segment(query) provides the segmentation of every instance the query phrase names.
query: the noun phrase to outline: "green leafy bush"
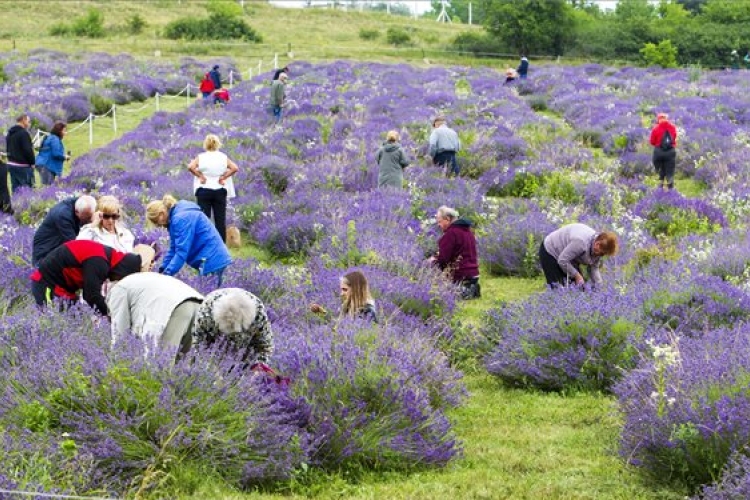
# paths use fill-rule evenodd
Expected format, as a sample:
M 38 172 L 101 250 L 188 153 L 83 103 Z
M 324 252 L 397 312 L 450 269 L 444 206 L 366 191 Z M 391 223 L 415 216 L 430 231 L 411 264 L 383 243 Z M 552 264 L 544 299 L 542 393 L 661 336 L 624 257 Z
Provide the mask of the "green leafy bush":
M 89 98 L 90 104 L 91 102 L 92 112 L 99 115 L 104 114 L 111 110 L 114 103 L 113 100 L 98 94 L 92 94 Z
M 222 14 L 212 14 L 206 19 L 201 19 L 189 17 L 176 20 L 168 24 L 165 28 L 165 37 L 169 39 L 204 40 L 237 39 L 256 42 L 262 42 L 262 37 L 242 19 L 232 17 Z
M 651 43 L 646 43 L 640 52 L 646 64 L 650 66 L 660 66 L 663 68 L 673 68 L 678 66 L 677 61 L 677 48 L 673 46 L 670 40 L 662 40 L 658 45 Z
M 404 30 L 400 28 L 396 27 L 390 27 L 387 31 L 386 37 L 387 43 L 396 46 L 405 46 L 411 44 L 411 38 L 409 34 Z
M 77 18 L 70 24 L 61 23 L 53 25 L 50 29 L 50 34 L 54 36 L 74 36 L 92 38 L 101 38 L 105 36 L 104 23 L 104 17 L 101 11 L 92 8 L 88 10 L 85 16 Z
M 127 30 L 129 34 L 136 35 L 142 33 L 144 29 L 148 26 L 148 24 L 143 17 L 138 14 L 136 14 L 128 18 L 127 23 Z

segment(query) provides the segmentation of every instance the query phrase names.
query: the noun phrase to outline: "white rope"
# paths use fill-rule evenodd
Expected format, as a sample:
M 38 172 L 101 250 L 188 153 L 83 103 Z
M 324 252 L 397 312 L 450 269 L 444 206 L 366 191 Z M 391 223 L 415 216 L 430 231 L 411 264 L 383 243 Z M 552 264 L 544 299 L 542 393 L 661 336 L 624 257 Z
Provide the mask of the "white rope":
M 192 85 L 191 84 L 187 84 L 185 88 L 182 89 L 179 93 L 170 95 L 166 94 L 159 94 L 159 96 L 163 98 L 165 97 L 172 98 L 176 98 L 182 95 L 183 95 L 183 93 L 187 92 Z
M 119 109 L 120 112 L 135 113 L 139 112 L 145 109 L 150 106 L 151 106 L 151 102 L 146 102 L 142 107 L 135 109 L 126 109 L 121 106 Z
M 95 118 L 103 118 L 109 115 L 113 112 L 114 106 L 112 106 L 107 112 L 101 115 L 98 115 L 91 113 L 91 116 Z
M 69 134 L 76 131 L 81 128 L 89 121 L 90 117 L 89 115 L 84 121 L 77 125 L 77 126 L 67 130 L 68 135 Z
M 17 490 L 10 490 L 0 489 L 0 493 L 7 493 L 15 495 L 26 496 L 42 497 L 60 499 L 85 500 L 116 500 L 116 499 L 109 497 L 78 496 L 72 495 L 55 494 L 38 492 L 32 492 Z

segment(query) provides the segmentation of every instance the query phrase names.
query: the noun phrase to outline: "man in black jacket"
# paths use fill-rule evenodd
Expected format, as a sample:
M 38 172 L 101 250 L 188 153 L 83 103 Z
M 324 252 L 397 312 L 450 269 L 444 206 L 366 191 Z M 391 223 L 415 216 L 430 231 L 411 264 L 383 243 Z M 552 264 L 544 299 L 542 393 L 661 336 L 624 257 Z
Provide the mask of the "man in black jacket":
M 68 241 L 75 240 L 82 226 L 90 222 L 96 209 L 96 201 L 92 196 L 84 195 L 77 198 L 71 198 L 61 201 L 51 209 L 34 235 L 32 250 L 32 264 L 35 268 L 42 259 L 54 250 Z
M 34 187 L 34 173 L 35 157 L 31 137 L 28 130 L 31 122 L 28 115 L 24 114 L 18 117 L 14 126 L 9 129 L 6 139 L 6 150 L 8 158 L 7 163 L 10 176 L 12 193 L 15 193 L 20 186 Z

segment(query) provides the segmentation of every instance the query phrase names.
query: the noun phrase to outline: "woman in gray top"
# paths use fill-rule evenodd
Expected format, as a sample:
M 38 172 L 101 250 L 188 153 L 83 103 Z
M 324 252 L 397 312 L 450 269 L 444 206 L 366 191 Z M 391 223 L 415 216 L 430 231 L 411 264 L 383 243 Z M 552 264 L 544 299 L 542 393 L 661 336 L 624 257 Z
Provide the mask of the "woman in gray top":
M 575 223 L 566 225 L 547 235 L 541 245 L 539 253 L 540 263 L 547 282 L 552 288 L 574 282 L 578 285 L 583 285 L 585 281 L 580 269 L 581 264 L 588 267 L 590 277 L 595 285 L 600 285 L 602 281 L 600 270 L 602 256 L 612 256 L 618 251 L 618 238 L 613 232 L 598 232 L 585 224 Z
M 387 133 L 387 140 L 378 151 L 377 156 L 377 160 L 379 168 L 378 183 L 378 187 L 395 187 L 399 189 L 403 187 L 403 169 L 409 165 L 410 163 L 399 143 L 399 132 L 392 130 Z

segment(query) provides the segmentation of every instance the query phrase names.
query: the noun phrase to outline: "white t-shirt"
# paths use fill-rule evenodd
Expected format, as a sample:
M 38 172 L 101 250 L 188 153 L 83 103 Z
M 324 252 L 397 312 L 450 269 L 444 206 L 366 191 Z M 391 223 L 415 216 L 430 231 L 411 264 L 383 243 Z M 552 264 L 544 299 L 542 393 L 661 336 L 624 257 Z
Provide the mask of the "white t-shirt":
M 116 222 L 115 227 L 115 232 L 111 233 L 100 227 L 92 224 L 88 224 L 82 227 L 77 237 L 77 240 L 91 240 L 113 248 L 118 251 L 127 253 L 133 251 L 135 238 L 132 232 L 126 228 L 119 226 Z
M 226 179 L 224 185 L 219 184 L 219 178 L 226 173 L 228 166 L 228 160 L 227 155 L 219 151 L 208 151 L 198 155 L 198 169 L 206 178 L 206 182 L 202 184 L 199 178 L 195 176 L 193 188 L 195 193 L 199 188 L 216 190 L 224 188 L 227 190 L 227 198 L 233 198 L 236 196 L 232 177 Z

